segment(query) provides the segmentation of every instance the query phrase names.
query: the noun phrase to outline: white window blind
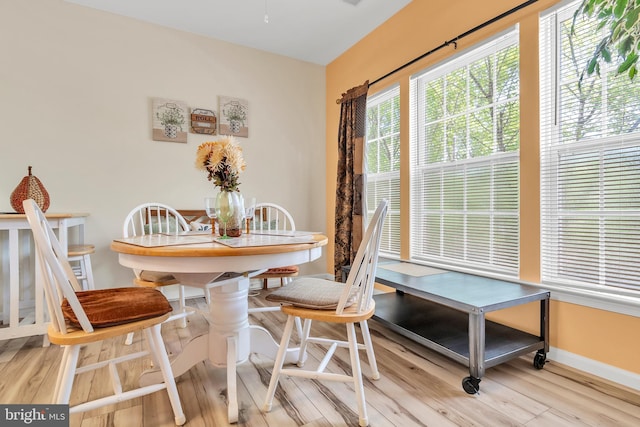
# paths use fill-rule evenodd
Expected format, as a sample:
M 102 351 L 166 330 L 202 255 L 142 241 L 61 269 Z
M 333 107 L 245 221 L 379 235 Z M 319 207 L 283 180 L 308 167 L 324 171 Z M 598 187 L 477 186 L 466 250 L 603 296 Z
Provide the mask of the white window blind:
M 371 218 L 381 200 L 386 198 L 389 202 L 389 208 L 383 229 L 383 234 L 381 240 L 380 253 L 383 255 L 400 256 L 400 102 L 399 85 L 388 90 L 368 97 L 367 102 L 367 123 L 365 157 L 367 212 L 367 224 Z
M 640 289 L 640 80 L 630 81 L 626 75 L 615 76 L 613 71 L 619 62 L 602 68 L 600 76 L 585 77 L 580 82 L 580 75 L 603 33 L 597 27 L 597 21 L 577 18 L 575 32 L 571 34 L 573 15 L 579 1 L 547 14 L 540 20 L 541 100 L 541 189 L 542 282 L 586 288 L 610 289 L 621 288 Z
M 519 267 L 519 57 L 517 30 L 515 29 L 441 66 L 412 77 L 410 84 L 411 154 L 411 259 L 420 262 L 435 262 L 455 267 L 463 267 L 481 272 L 495 272 L 516 277 Z

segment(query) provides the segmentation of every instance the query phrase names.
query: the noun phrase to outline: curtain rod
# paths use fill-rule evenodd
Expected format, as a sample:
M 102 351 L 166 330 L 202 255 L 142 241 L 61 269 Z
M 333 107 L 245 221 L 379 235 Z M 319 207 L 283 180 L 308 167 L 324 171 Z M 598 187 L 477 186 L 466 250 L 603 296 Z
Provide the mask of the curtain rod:
M 370 83 L 371 86 L 405 68 L 426 57 L 439 50 L 452 44 L 454 45 L 454 49 L 457 49 L 457 42 L 458 40 L 467 36 L 511 14 L 538 1 L 539 0 L 529 0 L 491 19 L 463 33 L 433 49 L 410 61 Z

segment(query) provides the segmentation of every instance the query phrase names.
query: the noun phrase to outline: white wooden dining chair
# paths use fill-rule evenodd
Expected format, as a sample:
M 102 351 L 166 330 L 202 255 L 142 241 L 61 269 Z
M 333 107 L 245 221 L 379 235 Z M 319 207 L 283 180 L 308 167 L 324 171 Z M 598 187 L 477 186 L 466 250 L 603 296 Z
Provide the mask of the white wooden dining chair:
M 376 268 L 382 230 L 389 203 L 384 199 L 378 206 L 359 247 L 345 283 L 316 278 L 302 278 L 294 280 L 290 285 L 276 290 L 266 297 L 267 300 L 282 303 L 281 309 L 288 317 L 274 365 L 263 409 L 266 413 L 271 410 L 276 388 L 282 375 L 323 380 L 352 382 L 355 390 L 359 417 L 359 426 L 368 426 L 368 419 L 358 349 L 365 348 L 373 379 L 380 379 L 369 331 L 367 321 L 374 314 L 375 306 L 373 291 Z M 291 368 L 284 369 L 283 364 L 296 318 L 304 319 L 304 323 L 298 359 L 298 367 L 302 368 L 306 358 L 306 348 L 309 343 L 314 343 L 329 347 L 317 369 L 310 370 Z M 346 325 L 347 341 L 309 336 L 312 320 Z M 325 372 L 326 368 L 338 347 L 349 347 L 351 375 Z M 356 322 L 360 325 L 363 343 L 358 343 L 355 327 Z
M 297 230 L 292 216 L 286 209 L 279 205 L 272 203 L 257 203 L 255 207 L 254 215 L 250 226 L 251 232 L 256 233 L 281 232 L 293 231 Z M 263 281 L 263 289 L 268 289 L 268 283 L 269 279 L 279 279 L 281 286 L 291 282 L 293 277 L 299 276 L 299 269 L 296 265 L 271 268 L 257 275 L 251 277 L 255 279 L 259 279 Z
M 177 234 L 191 230 L 189 224 L 177 210 L 166 204 L 154 202 L 149 202 L 138 205 L 129 212 L 124 221 L 123 228 L 123 237 L 129 237 L 159 233 L 172 234 Z M 142 287 L 161 288 L 166 286 L 177 285 L 179 293 L 178 297 L 179 307 L 173 312 L 167 321 L 180 320 L 180 328 L 186 328 L 186 316 L 197 311 L 186 306 L 185 288 L 170 274 L 151 271 L 135 271 L 134 285 Z M 134 336 L 131 334 L 127 337 L 126 344 L 131 344 Z
M 287 232 L 294 232 L 296 229 L 295 222 L 292 215 L 286 209 L 279 205 L 272 203 L 256 203 L 253 217 L 250 222 L 250 230 L 254 233 Z M 261 271 L 249 273 L 249 278 L 262 280 L 262 289 L 267 291 L 269 279 L 279 279 L 281 287 L 290 282 L 299 274 L 299 268 L 295 265 L 272 268 Z M 249 308 L 249 313 L 281 311 L 279 306 L 255 307 Z M 299 338 L 302 334 L 302 325 L 300 319 L 296 319 L 295 324 Z
M 172 308 L 165 297 L 155 289 L 130 287 L 89 290 L 82 290 L 63 249 L 41 210 L 33 199 L 27 199 L 22 203 L 34 238 L 37 258 L 42 272 L 41 276 L 51 320 L 47 331 L 50 342 L 64 347 L 62 358 L 52 398 L 53 404 L 69 404 L 75 375 L 106 367 L 110 373 L 113 394 L 69 407 L 69 413 L 81 412 L 143 396 L 166 388 L 176 425 L 184 425 L 185 419 L 171 367 L 161 334 L 161 323 L 167 319 Z M 125 335 L 132 331 L 144 331 L 150 350 L 125 354 L 84 366 L 78 366 L 80 350 L 85 345 Z M 163 379 L 161 383 L 125 390 L 118 373 L 118 364 L 150 355 L 159 366 Z

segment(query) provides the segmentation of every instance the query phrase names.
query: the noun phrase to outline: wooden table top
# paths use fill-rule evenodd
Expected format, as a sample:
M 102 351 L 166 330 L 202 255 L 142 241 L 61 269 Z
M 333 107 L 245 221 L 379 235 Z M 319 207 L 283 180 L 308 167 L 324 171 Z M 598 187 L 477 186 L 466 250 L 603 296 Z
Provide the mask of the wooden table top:
M 310 243 L 287 244 L 264 246 L 256 246 L 235 248 L 226 246 L 217 242 L 166 246 L 147 247 L 116 241 L 111 242 L 111 249 L 116 252 L 123 254 L 162 257 L 221 257 L 276 254 L 282 253 L 302 251 L 325 246 L 328 242 L 328 238 L 323 235 L 317 234 L 313 236 L 314 242 Z

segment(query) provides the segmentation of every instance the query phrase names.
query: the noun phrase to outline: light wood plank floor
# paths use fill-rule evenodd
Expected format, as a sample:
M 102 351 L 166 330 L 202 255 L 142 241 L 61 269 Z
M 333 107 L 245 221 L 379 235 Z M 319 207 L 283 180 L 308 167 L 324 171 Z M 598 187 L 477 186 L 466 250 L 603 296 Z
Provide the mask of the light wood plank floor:
M 531 355 L 488 369 L 481 383 L 479 395 L 468 395 L 461 389 L 461 379 L 469 374 L 466 368 L 412 342 L 371 321 L 372 336 L 381 375 L 377 382 L 365 377 L 366 396 L 371 426 L 545 426 L 640 426 L 640 393 L 617 386 L 549 361 L 543 370 L 533 369 Z M 249 361 L 238 368 L 238 390 L 240 409 L 238 426 L 287 427 L 357 426 L 357 411 L 352 386 L 348 384 L 289 378 L 281 381 L 271 413 L 261 413 L 273 361 L 253 354 Z M 61 355 L 60 347 L 43 348 L 40 337 L 0 341 L 0 403 L 49 403 Z M 225 371 L 201 362 L 178 379 L 178 388 L 189 427 L 227 426 Z M 174 425 L 167 396 L 163 391 L 149 396 L 71 416 L 71 427 L 111 426 L 124 427 L 135 426 L 154 427 Z M 207 323 L 201 315 L 193 315 L 186 329 L 176 328 L 176 322 L 163 325 L 163 333 L 170 353 L 176 354 L 190 338 L 206 331 Z M 102 394 L 110 387 L 106 375 L 97 373 L 78 376 L 71 403 Z M 98 360 L 115 351 L 135 351 L 141 348 L 141 336 L 137 333 L 135 343 L 124 350 L 114 342 L 85 347 L 80 358 L 86 362 Z M 251 322 L 264 326 L 279 340 L 284 319 L 281 313 L 268 312 L 251 315 Z M 131 362 L 122 376 L 124 384 L 134 384 L 141 371 L 149 366 L 148 362 Z M 348 351 L 339 349 L 329 369 L 336 372 L 348 370 Z M 342 328 L 318 325 L 313 328 L 313 332 L 336 336 L 343 334 Z M 312 346 L 307 367 L 317 362 L 320 348 Z M 250 299 L 250 306 L 264 306 L 263 294 Z M 189 303 L 206 310 L 204 299 L 191 299 Z M 368 374 L 368 366 L 363 355 L 363 373 Z

